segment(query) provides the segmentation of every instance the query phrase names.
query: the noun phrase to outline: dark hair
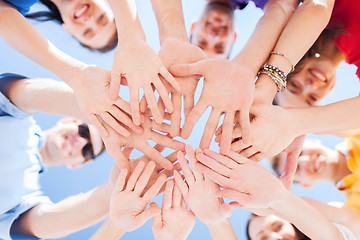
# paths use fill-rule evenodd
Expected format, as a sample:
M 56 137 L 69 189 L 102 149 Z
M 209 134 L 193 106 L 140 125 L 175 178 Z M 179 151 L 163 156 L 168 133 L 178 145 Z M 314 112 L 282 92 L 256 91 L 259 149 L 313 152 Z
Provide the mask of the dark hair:
M 300 72 L 302 70 L 307 59 L 315 57 L 315 54 L 318 53 L 321 55 L 330 55 L 334 57 L 334 58 L 338 58 L 341 53 L 341 52 L 336 46 L 333 42 L 336 37 L 341 33 L 343 32 L 341 26 L 336 28 L 330 29 L 324 29 L 318 38 L 311 47 L 305 54 L 297 64 L 296 64 L 294 72 L 290 73 L 287 78 L 291 78 L 291 76 L 296 74 Z M 332 47 L 329 49 L 328 47 L 330 43 Z
M 291 223 L 291 224 L 293 227 L 299 240 L 312 240 L 304 234 L 299 230 Z M 254 219 L 252 218 L 259 216 L 253 213 L 250 216 L 248 222 L 247 220 L 246 231 L 246 235 L 248 240 L 251 240 L 249 232 L 249 227 L 251 219 Z
M 49 21 L 53 21 L 59 24 L 63 24 L 64 22 L 59 11 L 59 10 L 55 4 L 50 0 L 40 0 L 39 2 L 46 6 L 48 10 L 46 11 L 41 11 L 25 15 L 27 18 L 42 22 Z M 98 49 L 94 49 L 84 44 L 79 41 L 80 45 L 91 50 L 96 50 L 104 53 L 109 51 L 113 49 L 117 46 L 118 40 L 117 30 L 114 34 L 110 39 L 109 42 L 103 47 Z
M 26 13 L 25 17 L 39 21 L 43 22 L 48 21 L 54 21 L 58 23 L 58 24 L 62 24 L 64 23 L 60 13 L 57 7 L 52 1 L 48 0 L 40 0 L 39 2 L 43 4 L 43 5 L 47 7 L 48 11 L 41 11 L 33 13 L 27 14 Z

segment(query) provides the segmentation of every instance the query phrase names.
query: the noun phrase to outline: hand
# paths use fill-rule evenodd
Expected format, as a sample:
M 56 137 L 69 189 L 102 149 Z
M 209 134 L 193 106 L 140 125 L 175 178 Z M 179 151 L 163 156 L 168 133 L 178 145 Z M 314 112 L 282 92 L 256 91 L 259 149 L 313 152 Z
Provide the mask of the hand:
M 171 94 L 171 100 L 174 107 L 174 111 L 171 115 L 171 124 L 170 135 L 174 137 L 179 135 L 180 131 L 181 118 L 182 96 L 184 97 L 184 104 L 185 118 L 194 107 L 194 96 L 196 89 L 200 76 L 196 76 L 179 77 L 175 77 L 181 88 L 180 92 L 177 91 L 168 84 L 165 83 L 167 89 Z M 159 56 L 164 64 L 168 69 L 172 66 L 178 64 L 190 64 L 206 58 L 206 56 L 201 49 L 196 46 L 186 42 L 175 39 L 167 39 L 163 44 L 161 49 L 159 53 Z M 165 106 L 162 106 L 163 111 Z
M 255 208 L 262 209 L 271 208 L 272 204 L 277 200 L 277 197 L 283 189 L 285 189 L 280 179 L 259 164 L 234 152 L 230 152 L 228 156 L 224 156 L 211 150 L 206 149 L 204 152 L 199 151 L 196 153 L 196 157 L 199 162 L 196 166 L 207 177 L 219 185 L 224 188 L 224 189 L 217 193 L 217 196 L 225 197 L 233 200 L 236 202 L 230 203 L 231 206 L 236 207 Z
M 183 153 L 178 151 L 178 159 L 184 175 L 186 183 L 183 180 L 177 171 L 174 171 L 174 177 L 179 188 L 186 202 L 190 208 L 201 221 L 206 224 L 213 224 L 222 221 L 231 215 L 231 207 L 223 202 L 222 198 L 217 197 L 216 195 L 219 190 L 219 187 L 207 178 L 200 172 L 196 169 L 197 162 L 193 148 L 189 145 L 187 145 L 186 150 L 192 169 L 190 169 Z
M 154 236 L 155 240 L 166 240 L 170 239 L 175 240 L 185 240 L 190 233 L 194 226 L 196 220 L 195 216 L 191 211 L 187 210 L 187 206 L 184 200 L 178 187 L 173 183 L 175 182 L 171 179 L 167 181 L 163 198 L 161 214 L 157 215 L 153 217 L 152 229 Z
M 244 67 L 225 59 L 205 59 L 193 64 L 184 64 L 171 67 L 171 72 L 176 76 L 181 76 L 200 75 L 204 76 L 204 86 L 199 100 L 188 116 L 181 132 L 181 136 L 185 139 L 189 137 L 194 126 L 208 106 L 212 106 L 212 111 L 205 128 L 203 136 L 200 143 L 200 148 L 209 148 L 211 140 L 218 125 L 220 116 L 224 113 L 225 115 L 220 145 L 220 151 L 225 154 L 230 151 L 231 137 L 234 123 L 234 119 L 236 111 L 240 111 L 239 120 L 244 143 L 250 143 L 250 131 L 249 110 L 253 100 L 254 94 L 254 81 L 252 72 Z
M 160 124 L 162 121 L 162 117 L 157 105 L 156 99 L 153 90 L 152 85 L 156 88 L 166 107 L 169 113 L 173 112 L 173 107 L 167 91 L 159 76 L 162 76 L 164 80 L 170 83 L 177 91 L 181 90 L 179 85 L 170 73 L 166 69 L 158 56 L 145 41 L 138 37 L 134 37 L 130 40 L 119 45 L 114 54 L 111 76 L 111 83 L 110 90 L 111 98 L 114 99 L 119 96 L 120 84 L 121 78 L 125 78 L 128 84 L 130 93 L 130 98 L 131 114 L 136 125 L 140 125 L 139 96 L 139 89 L 143 88 L 145 97 L 148 103 L 155 121 Z
M 298 129 L 301 124 L 301 122 L 292 115 L 291 109 L 286 109 L 278 106 L 274 106 L 266 104 L 260 104 L 251 106 L 251 112 L 254 116 L 254 118 L 251 122 L 251 130 L 252 134 L 251 141 L 251 145 L 247 145 L 240 141 L 233 142 L 231 146 L 232 151 L 238 152 L 245 157 L 257 160 L 273 156 L 284 150 L 294 139 L 296 137 L 300 135 Z M 232 137 L 233 139 L 242 138 L 240 126 L 236 125 L 234 129 Z
M 120 168 L 129 168 L 129 162 L 128 158 L 126 158 L 121 150 L 124 147 L 131 147 L 135 148 L 144 153 L 147 157 L 156 162 L 161 166 L 169 170 L 173 169 L 172 163 L 167 159 L 161 155 L 161 153 L 154 148 L 149 145 L 147 141 L 149 139 L 165 147 L 171 148 L 175 150 L 182 151 L 184 150 L 185 144 L 178 141 L 174 140 L 167 135 L 163 135 L 151 129 L 152 124 L 151 119 L 147 116 L 142 126 L 144 130 L 143 134 L 138 134 L 132 131 L 130 137 L 126 138 L 116 133 L 115 131 L 105 124 L 105 125 L 110 133 L 109 137 L 103 137 L 104 142 L 107 150 L 111 156 L 115 159 L 117 163 Z M 165 132 L 165 133 L 169 131 L 170 126 L 164 123 L 159 130 Z
M 142 195 L 143 192 L 155 167 L 155 162 L 150 162 L 146 164 L 140 161 L 126 183 L 127 169 L 121 171 L 111 198 L 110 205 L 110 211 L 109 216 L 113 224 L 119 229 L 121 229 L 127 232 L 133 231 L 143 225 L 147 220 L 160 213 L 160 208 L 157 206 L 150 206 L 147 210 L 146 208 L 151 200 L 156 196 L 166 179 L 166 175 L 160 175 L 155 183 Z
M 167 170 L 157 164 L 152 175 L 151 175 L 147 185 L 146 186 L 144 190 L 145 191 L 146 191 L 155 183 L 157 178 L 162 174 L 166 175 L 167 179 L 168 178 L 173 176 L 173 171 Z M 151 161 L 149 158 L 144 155 L 140 157 L 135 159 L 131 159 L 129 162 L 130 164 L 130 168 L 131 172 L 133 172 L 138 163 L 141 162 L 147 163 Z M 170 161 L 173 165 L 173 169 L 179 171 L 181 170 L 179 163 L 174 164 L 177 160 L 177 153 L 176 151 L 165 157 L 165 158 Z M 166 147 L 159 145 L 161 144 L 156 144 L 153 148 L 161 154 L 165 148 Z M 165 186 L 164 186 L 160 189 L 159 193 L 163 192 Z M 132 149 L 128 150 L 132 152 Z M 124 149 L 128 149 L 130 148 L 126 148 Z
M 130 104 L 118 96 L 113 101 L 109 97 L 109 92 L 110 72 L 97 66 L 89 66 L 84 68 L 80 74 L 73 83 L 73 88 L 78 104 L 83 112 L 88 118 L 100 131 L 103 136 L 108 136 L 108 132 L 98 118 L 99 117 L 121 135 L 128 137 L 130 133 L 127 127 L 134 131 L 138 133 L 142 133 L 142 128 L 134 124 L 130 116 Z M 126 127 L 122 126 L 120 123 L 126 126 Z

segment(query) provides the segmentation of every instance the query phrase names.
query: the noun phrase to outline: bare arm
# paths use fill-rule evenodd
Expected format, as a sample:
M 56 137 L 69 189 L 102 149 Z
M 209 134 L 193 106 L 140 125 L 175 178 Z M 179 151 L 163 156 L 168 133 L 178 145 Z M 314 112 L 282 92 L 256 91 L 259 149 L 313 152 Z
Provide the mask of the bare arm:
M 16 50 L 33 61 L 55 74 L 60 78 L 71 86 L 75 77 L 86 65 L 67 55 L 58 49 L 49 41 L 28 21 L 14 8 L 10 4 L 0 1 L 0 36 L 11 46 Z
M 168 38 L 173 38 L 184 41 L 189 42 L 186 32 L 182 7 L 181 0 L 152 0 L 152 5 L 157 21 L 159 27 L 159 31 L 160 43 L 162 47 L 164 41 Z
M 6 94 L 13 103 L 22 110 L 29 113 L 41 112 L 58 115 L 76 117 L 85 120 L 85 117 L 78 106 L 72 89 L 64 83 L 50 79 L 21 79 L 23 80 L 18 80 L 11 84 L 11 86 Z
M 217 223 L 211 224 L 207 224 L 209 231 L 213 240 L 221 240 L 223 239 L 236 240 L 238 239 L 236 235 L 229 219 L 226 219 L 222 221 Z
M 111 184 L 105 184 L 88 192 L 67 198 L 53 205 L 43 204 L 36 206 L 24 214 L 24 216 L 14 223 L 14 227 L 23 234 L 29 236 L 34 236 L 42 238 L 59 238 L 83 229 L 92 225 L 104 218 L 109 213 L 109 204 L 112 188 Z

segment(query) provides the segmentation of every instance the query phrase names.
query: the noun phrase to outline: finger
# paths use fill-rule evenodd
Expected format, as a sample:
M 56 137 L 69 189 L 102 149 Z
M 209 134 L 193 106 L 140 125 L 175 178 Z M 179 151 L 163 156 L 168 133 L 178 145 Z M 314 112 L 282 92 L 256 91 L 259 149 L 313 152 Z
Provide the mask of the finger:
M 173 152 L 167 156 L 166 155 L 166 159 L 168 159 L 171 163 L 175 163 L 173 162 L 177 161 L 177 151 L 175 151 Z
M 114 154 L 114 151 L 110 153 L 109 151 L 109 154 L 114 158 L 116 166 L 120 169 L 129 169 L 130 167 L 129 159 L 123 154 L 120 148 L 119 147 L 116 154 Z M 114 157 L 115 156 L 117 157 Z
M 290 153 L 287 155 L 287 159 L 284 167 L 284 171 L 280 179 L 284 186 L 289 190 L 291 190 L 292 185 L 294 177 L 298 163 L 298 155 L 294 153 Z
M 260 152 L 258 152 L 258 153 L 250 157 L 249 159 L 253 161 L 258 162 L 266 158 L 266 156 Z
M 129 159 L 129 158 L 131 154 L 134 149 L 135 148 L 127 147 L 122 151 L 124 157 L 128 159 Z
M 153 216 L 152 228 L 159 226 L 162 226 L 162 220 L 161 211 L 160 213 Z M 150 203 L 150 207 L 157 207 L 155 206 L 159 207 L 155 202 L 151 202 L 153 203 Z
M 135 125 L 140 125 L 140 120 L 139 103 L 139 90 L 138 88 L 134 89 L 130 86 L 129 87 L 130 97 L 130 101 L 131 113 L 133 121 Z
M 161 174 L 157 179 L 153 185 L 147 190 L 143 197 L 145 200 L 149 202 L 158 194 L 166 180 L 166 176 L 163 174 Z
M 100 114 L 100 117 L 111 127 L 118 133 L 123 136 L 128 137 L 130 136 L 130 132 L 122 126 L 119 123 L 114 117 L 107 112 L 104 112 Z
M 166 169 L 171 170 L 173 169 L 173 166 L 171 162 L 164 157 L 155 149 L 148 144 L 146 142 L 145 145 L 143 145 L 136 147 L 138 150 L 142 152 L 149 158 L 160 165 L 161 166 Z
M 184 95 L 184 107 L 185 119 L 194 107 L 194 95 Z
M 109 132 L 108 131 L 102 124 L 98 118 L 95 114 L 88 114 L 87 116 L 91 122 L 99 131 L 101 135 L 105 137 L 109 136 Z
M 171 123 L 170 134 L 173 138 L 174 137 L 178 136 L 180 132 L 181 116 L 181 95 L 179 94 L 174 94 L 174 93 L 170 96 L 172 96 L 172 100 L 174 108 L 174 110 L 171 115 Z
M 205 175 L 205 177 L 209 179 L 215 183 L 222 187 L 226 187 L 229 186 L 230 182 L 230 180 L 222 175 L 213 170 L 202 164 L 197 164 L 197 168 Z
M 126 179 L 128 171 L 127 169 L 122 169 L 120 172 L 120 173 L 117 179 L 115 187 L 115 191 L 120 192 L 124 190 Z
M 195 182 L 195 178 L 192 171 L 191 170 L 188 165 L 188 163 L 186 159 L 185 158 L 184 154 L 182 152 L 178 152 L 178 159 L 179 161 L 185 177 L 185 179 L 188 185 L 190 186 Z
M 193 128 L 202 115 L 206 109 L 206 105 L 199 101 L 195 106 L 186 119 L 186 120 L 181 131 L 181 136 L 182 138 L 187 139 L 190 135 L 192 131 Z
M 241 109 L 239 117 L 239 123 L 241 128 L 241 132 L 242 140 L 244 143 L 245 144 L 250 144 L 251 140 L 250 131 L 250 125 L 249 112 L 249 108 L 245 108 L 247 109 Z
M 157 105 L 156 99 L 153 91 L 151 87 L 150 86 L 146 86 L 145 88 L 144 86 L 144 93 L 150 109 L 153 116 L 155 122 L 159 124 L 163 123 L 162 122 L 162 114 L 161 114 L 159 109 Z
M 174 109 L 173 105 L 169 96 L 169 94 L 166 89 L 165 87 L 159 78 L 157 78 L 157 79 L 153 81 L 153 83 L 155 87 L 158 92 L 161 99 L 162 99 L 165 106 L 169 113 L 172 113 Z
M 160 70 L 160 73 L 161 75 L 164 79 L 165 80 L 170 83 L 173 88 L 178 92 L 182 91 L 181 90 L 180 84 L 176 81 L 176 80 L 168 71 L 163 65 Z
M 218 197 L 224 197 L 233 200 L 246 207 L 246 204 L 251 200 L 251 196 L 245 193 L 242 193 L 234 190 L 228 189 L 221 189 L 217 194 Z
M 221 214 L 218 214 L 224 218 L 229 218 L 232 214 L 232 209 L 230 205 L 226 203 L 224 203 L 220 205 L 219 212 Z
M 234 209 L 243 208 L 243 206 L 237 202 L 233 201 L 234 202 L 230 202 L 229 204 L 233 210 Z
M 192 168 L 193 173 L 196 180 L 204 180 L 203 174 L 197 170 L 196 169 L 197 162 L 198 162 L 196 158 L 194 150 L 190 144 L 187 144 L 185 148 L 187 156 L 188 156 L 191 168 Z
M 205 127 L 203 135 L 201 139 L 200 146 L 201 149 L 209 148 L 210 144 L 215 132 L 218 125 L 219 120 L 221 115 L 221 112 L 213 108 L 210 115 Z
M 165 147 L 164 146 L 160 144 L 156 144 L 153 148 L 159 152 L 162 153 L 165 149 Z
M 142 161 L 140 161 L 135 168 L 133 172 L 130 176 L 127 183 L 126 189 L 130 191 L 132 191 L 134 188 L 137 181 L 140 176 L 141 173 L 145 166 L 145 163 Z
M 254 147 L 252 146 L 248 148 L 241 151 L 240 154 L 245 157 L 248 158 L 249 158 L 257 153 L 259 153 L 259 151 Z
M 166 114 L 165 109 L 165 107 L 161 98 L 159 98 L 158 101 L 158 108 L 161 114 L 163 119 L 166 119 L 164 115 Z M 160 130 L 160 127 L 161 129 L 164 123 L 163 121 L 161 124 L 159 124 L 154 121 L 152 121 L 152 127 L 153 129 Z
M 111 71 L 111 75 L 110 90 L 110 98 L 113 100 L 115 100 L 119 95 L 120 88 L 121 76 L 118 71 Z
M 238 163 L 241 164 L 249 162 L 250 160 L 246 158 L 235 152 L 231 151 L 227 156 L 229 157 Z
M 165 191 L 163 197 L 162 209 L 170 209 L 172 205 L 172 198 L 174 185 L 175 185 L 173 180 L 171 179 L 166 182 Z
M 175 184 L 173 191 L 172 206 L 173 207 L 180 207 L 182 199 L 182 195 L 180 190 L 178 186 L 176 185 Z
M 230 152 L 232 136 L 232 133 L 234 125 L 234 119 L 235 113 L 233 112 L 229 112 L 225 114 L 225 116 L 224 121 L 222 127 L 223 132 L 222 130 L 220 145 L 220 153 L 225 154 L 225 155 L 229 153 Z
M 168 136 L 164 135 L 161 134 L 154 131 L 153 130 L 150 134 L 149 138 L 154 141 L 154 142 L 159 143 L 165 147 L 167 147 L 175 150 L 182 151 L 185 149 L 185 144 L 182 142 L 175 140 L 174 140 Z
M 216 136 L 220 136 L 222 133 L 222 125 L 216 130 L 215 134 Z
M 233 128 L 232 136 L 232 140 L 233 139 L 241 137 L 241 126 L 240 128 L 238 123 L 236 123 Z
M 143 113 L 145 113 L 147 109 L 148 104 L 147 103 L 146 98 L 147 97 L 143 96 L 140 101 L 140 111 Z
M 170 71 L 173 76 L 184 77 L 195 75 L 202 75 L 202 62 L 200 61 L 192 64 L 180 64 L 174 65 L 170 67 Z
M 231 173 L 231 169 L 228 168 L 230 167 L 225 166 L 222 164 L 206 156 L 202 153 L 198 153 L 197 152 L 196 157 L 201 163 L 219 174 L 220 174 L 226 177 L 229 177 Z M 230 164 L 230 165 L 234 166 L 234 163 Z
M 179 187 L 180 191 L 184 197 L 185 199 L 189 190 L 189 188 L 187 184 L 186 184 L 181 176 L 178 171 L 175 170 L 174 173 L 174 178 L 177 186 Z
M 249 145 L 244 144 L 244 142 L 240 140 L 237 141 L 232 143 L 231 146 L 231 151 L 238 152 L 239 152 L 249 147 Z
M 148 220 L 157 215 L 160 215 L 161 211 L 160 207 L 156 205 L 156 206 L 153 205 L 151 206 L 140 214 L 136 216 L 137 221 L 138 225 L 138 227 L 140 227 L 145 224 Z
M 125 114 L 130 115 L 131 115 L 131 108 L 129 102 L 126 101 L 120 97 L 119 97 L 114 101 L 113 106 L 115 106 L 125 113 Z
M 217 161 L 223 165 L 230 169 L 237 167 L 237 162 L 233 160 L 233 159 L 226 156 L 220 154 L 214 151 L 209 149 L 206 149 L 203 151 L 206 156 L 216 160 Z M 214 162 L 213 159 L 212 161 Z
M 145 168 L 139 178 L 135 185 L 134 192 L 136 192 L 140 195 L 143 191 L 148 183 L 149 180 L 151 176 L 154 171 L 156 165 L 155 162 L 151 161 L 145 166 Z

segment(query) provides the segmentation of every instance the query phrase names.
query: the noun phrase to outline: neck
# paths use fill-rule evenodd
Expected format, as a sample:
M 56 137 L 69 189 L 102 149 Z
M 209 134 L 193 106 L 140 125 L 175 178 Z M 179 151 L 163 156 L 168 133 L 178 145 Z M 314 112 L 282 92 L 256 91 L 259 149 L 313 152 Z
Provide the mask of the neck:
M 333 175 L 333 182 L 336 183 L 343 178 L 348 175 L 352 173 L 351 172 L 348 167 L 347 163 L 347 159 L 346 159 L 345 155 L 340 152 L 337 151 L 338 157 L 338 163 L 335 169 L 335 171 Z

